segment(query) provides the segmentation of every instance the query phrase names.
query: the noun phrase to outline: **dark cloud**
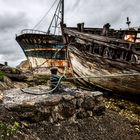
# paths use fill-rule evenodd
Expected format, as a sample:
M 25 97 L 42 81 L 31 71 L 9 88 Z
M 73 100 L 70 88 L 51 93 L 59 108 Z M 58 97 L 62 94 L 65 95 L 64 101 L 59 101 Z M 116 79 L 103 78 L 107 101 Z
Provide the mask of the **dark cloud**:
M 87 26 L 92 26 L 100 27 L 104 24 L 108 22 L 115 28 L 126 28 L 126 17 L 128 17 L 129 16 L 132 21 L 132 26 L 139 26 L 140 24 L 139 14 L 140 8 L 140 1 L 138 0 L 132 0 L 134 1 L 128 0 L 97 0 L 99 1 L 93 0 L 89 0 L 85 2 L 85 0 L 79 0 L 81 1 L 79 5 L 79 6 L 76 7 L 74 11 L 72 10 L 67 13 L 66 12 L 65 18 L 68 25 L 76 25 L 77 22 L 82 22 L 84 21 Z M 68 5 L 65 6 L 69 7 Z M 66 9 L 67 11 L 67 8 Z
M 20 27 L 28 26 L 29 19 L 27 18 L 25 13 L 18 13 L 16 14 L 6 13 L 1 15 L 0 13 L 0 32 L 5 31 L 3 32 L 11 30 L 12 28 L 12 30 L 16 29 Z
M 11 63 L 9 64 L 15 65 L 19 59 L 20 60 L 21 60 L 25 58 L 24 54 L 19 45 L 16 43 L 15 38 L 14 36 L 12 39 L 8 39 L 5 41 L 6 40 L 0 41 L 0 56 L 1 60 L 0 60 L 1 62 L 8 61 Z
M 16 43 L 15 38 L 15 34 L 21 32 L 19 31 L 26 27 L 27 28 L 30 20 L 28 18 L 25 13 L 21 12 L 14 13 L 10 12 L 12 13 L 3 12 L 5 13 L 0 14 L 0 63 L 2 63 L 6 61 L 8 61 L 10 65 L 14 65 L 13 66 L 17 65 L 18 60 L 22 60 L 23 58 L 25 59 L 24 53 L 22 51 L 18 44 Z

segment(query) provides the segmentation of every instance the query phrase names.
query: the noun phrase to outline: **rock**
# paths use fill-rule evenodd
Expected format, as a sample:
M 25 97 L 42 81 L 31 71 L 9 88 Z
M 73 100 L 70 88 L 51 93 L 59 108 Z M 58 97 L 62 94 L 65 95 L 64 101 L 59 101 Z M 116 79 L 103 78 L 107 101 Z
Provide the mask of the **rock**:
M 93 98 L 95 98 L 96 105 L 97 104 L 99 104 L 103 102 L 103 93 L 98 91 L 94 91 L 96 92 L 91 92 Z
M 0 81 L 0 90 L 7 90 L 14 87 L 12 80 L 6 76 L 3 76 L 2 81 Z
M 104 114 L 106 109 L 105 110 L 105 106 L 103 104 L 101 105 L 94 106 L 96 107 L 93 109 L 93 114 L 96 115 L 100 116 Z
M 84 98 L 84 96 L 83 92 L 77 91 L 76 90 L 75 97 L 78 98 Z
M 6 74 L 20 74 L 21 72 L 19 69 L 8 66 L 4 66 L 0 69 Z
M 93 97 L 92 92 L 88 91 L 84 91 L 83 93 L 85 97 L 88 96 L 89 97 Z
M 30 61 L 29 60 L 25 60 L 21 62 L 17 67 L 17 68 L 23 70 L 21 71 L 26 71 L 31 70 L 32 66 Z
M 99 104 L 103 102 L 103 96 L 97 96 L 99 97 L 95 97 L 95 101 L 98 105 Z
M 73 103 L 73 102 L 62 101 L 64 102 L 60 103 L 58 107 L 59 107 L 59 113 L 60 113 L 62 117 L 66 117 L 66 118 L 70 117 L 74 115 L 76 111 L 76 107 Z
M 82 107 L 87 110 L 91 110 L 95 107 L 95 103 L 94 98 L 93 98 L 89 96 L 85 97 L 83 104 L 82 102 Z
M 68 95 L 63 95 L 62 99 L 66 101 L 70 101 L 74 99 L 76 97 L 66 94 Z
M 93 112 L 91 111 L 87 111 L 87 115 L 88 117 L 92 117 L 93 116 Z
M 4 96 L 0 95 L 0 103 L 4 102 L 3 101 L 3 97 Z
M 6 83 L 0 81 L 0 90 L 6 90 L 10 88 L 6 85 Z
M 38 106 L 37 109 L 37 111 L 42 112 L 40 113 L 51 114 L 52 112 L 52 107 L 47 106 L 49 107 L 45 106 L 47 107 L 42 106 Z
M 76 101 L 76 108 L 78 109 L 82 106 L 83 100 L 84 102 L 83 98 L 78 98 Z
M 28 84 L 24 82 L 13 82 L 14 86 L 14 88 L 19 88 L 20 89 L 29 87 L 28 86 Z
M 59 121 L 63 121 L 64 120 L 64 116 L 63 118 L 59 113 L 55 112 L 53 112 L 52 115 L 52 120 L 53 122 L 58 123 Z
M 82 119 L 87 117 L 87 113 L 83 110 L 79 111 L 76 115 L 77 120 L 78 119 Z
M 34 106 L 35 106 L 35 101 L 31 100 L 32 101 L 26 101 L 22 103 L 22 106 L 26 108 L 30 108 Z
M 52 95 L 48 96 L 47 98 L 44 98 L 45 100 L 39 102 L 39 106 L 41 103 L 41 105 L 48 106 L 53 106 L 58 105 L 62 97 L 58 95 L 52 96 L 54 95 L 50 96 Z
M 6 76 L 3 77 L 3 82 L 5 82 L 7 86 L 13 88 L 14 86 L 12 80 Z
M 49 122 L 50 123 L 58 123 L 62 121 L 68 120 L 71 122 L 77 121 L 75 120 L 77 119 L 91 117 L 94 115 L 98 115 L 104 111 L 104 105 L 100 103 L 96 103 L 96 99 L 91 94 L 83 92 L 79 93 L 80 97 L 76 95 L 75 91 L 72 90 L 66 94 L 66 91 L 63 92 L 59 94 L 58 93 L 54 94 L 48 92 L 49 88 L 46 86 L 37 86 L 35 87 L 25 88 L 24 90 L 16 89 L 15 89 L 4 91 L 4 95 L 2 99 L 2 103 L 4 107 L 12 112 L 17 112 L 17 115 L 21 120 L 35 122 L 39 122 L 44 120 Z M 42 93 L 46 93 L 44 95 L 40 94 Z

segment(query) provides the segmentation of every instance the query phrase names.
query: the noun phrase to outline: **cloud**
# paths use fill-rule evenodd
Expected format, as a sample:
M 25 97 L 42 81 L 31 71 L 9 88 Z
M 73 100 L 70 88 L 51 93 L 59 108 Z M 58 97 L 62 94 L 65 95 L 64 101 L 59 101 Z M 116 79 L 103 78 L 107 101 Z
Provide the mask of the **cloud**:
M 4 63 L 5 61 L 9 62 L 10 65 L 15 66 L 17 65 L 17 61 L 19 63 L 18 61 L 20 60 L 20 61 L 24 59 L 25 59 L 24 53 L 23 52 L 20 47 L 16 42 L 14 36 L 13 39 L 8 40 L 7 39 L 5 43 L 5 41 L 1 41 L 0 44 L 0 57 L 1 55 L 0 59 L 0 63 Z
M 24 53 L 22 51 L 18 44 L 16 43 L 15 38 L 15 34 L 19 32 L 22 29 L 29 26 L 28 25 L 28 24 L 30 20 L 27 17 L 25 13 L 21 12 L 14 14 L 16 13 L 7 13 L 7 12 L 3 14 L 0 14 L 0 63 L 5 63 L 3 62 L 8 61 L 10 65 L 15 66 L 20 62 L 17 60 L 21 60 L 25 59 Z
M 73 25 L 73 26 L 77 24 L 77 22 L 82 22 L 84 21 L 87 26 L 91 26 L 94 27 L 94 26 L 98 27 L 102 27 L 105 23 L 109 22 L 114 28 L 125 28 L 126 26 L 126 17 L 128 17 L 128 15 L 133 22 L 132 21 L 132 26 L 139 26 L 140 24 L 139 13 L 140 5 L 140 1 L 138 0 L 132 0 L 134 1 L 128 0 L 97 0 L 99 1 L 93 0 L 89 0 L 85 2 L 85 0 L 80 0 L 80 4 L 74 9 L 76 10 L 71 9 L 71 12 L 70 10 L 66 13 L 65 18 L 68 25 Z M 66 4 L 69 10 L 70 9 L 68 5 Z M 67 12 L 67 8 L 65 8 L 66 10 Z
M 16 29 L 20 27 L 24 27 L 29 25 L 27 24 L 29 20 L 29 18 L 28 20 L 25 13 L 10 14 L 12 13 L 6 13 L 1 15 L 0 16 L 0 31 L 3 32 Z

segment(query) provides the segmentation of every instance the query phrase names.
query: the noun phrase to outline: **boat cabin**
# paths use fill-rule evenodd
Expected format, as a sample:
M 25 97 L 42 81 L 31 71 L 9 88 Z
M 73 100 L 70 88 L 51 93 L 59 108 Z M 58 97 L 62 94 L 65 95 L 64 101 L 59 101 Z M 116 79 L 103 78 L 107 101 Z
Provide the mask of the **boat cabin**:
M 131 28 L 124 30 L 120 29 L 120 30 L 111 29 L 110 26 L 110 24 L 108 23 L 103 26 L 103 28 L 86 28 L 84 27 L 84 23 L 79 23 L 81 24 L 77 24 L 77 28 L 71 27 L 64 27 L 64 33 L 66 37 L 66 40 L 68 44 L 74 44 L 75 47 L 76 45 L 78 49 L 87 53 L 93 54 L 96 55 L 113 60 L 122 61 L 126 62 L 139 64 L 140 62 L 140 29 Z

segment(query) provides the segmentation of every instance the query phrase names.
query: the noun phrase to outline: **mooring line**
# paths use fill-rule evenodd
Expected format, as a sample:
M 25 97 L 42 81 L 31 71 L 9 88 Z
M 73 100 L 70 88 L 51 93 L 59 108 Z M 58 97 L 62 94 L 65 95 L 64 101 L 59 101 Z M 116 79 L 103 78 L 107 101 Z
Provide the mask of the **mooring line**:
M 72 77 L 66 78 L 67 80 L 78 79 L 91 78 L 106 78 L 119 77 L 132 76 L 140 76 L 140 73 L 135 73 L 131 74 L 122 74 L 112 75 L 108 75 L 94 76 L 86 76 Z
M 27 94 L 34 95 L 43 95 L 51 93 L 57 89 L 63 77 L 62 75 L 59 79 L 59 80 L 56 86 L 52 89 L 48 91 L 40 93 L 32 92 L 24 90 L 26 89 L 21 89 L 21 91 Z
M 21 89 L 21 91 L 27 94 L 34 95 L 45 95 L 51 93 L 57 89 L 63 77 L 65 77 L 65 78 L 63 79 L 68 80 L 78 79 L 91 78 L 108 78 L 117 77 L 132 76 L 140 76 L 140 73 L 135 73 L 131 74 L 124 74 L 110 75 L 95 76 L 88 76 L 74 77 L 70 77 L 68 78 L 63 75 L 63 76 L 60 77 L 56 86 L 54 86 L 56 87 L 51 90 L 45 92 L 39 93 L 41 94 L 34 92 L 26 91 L 25 89 Z

